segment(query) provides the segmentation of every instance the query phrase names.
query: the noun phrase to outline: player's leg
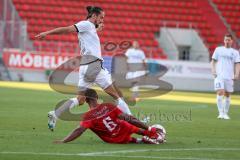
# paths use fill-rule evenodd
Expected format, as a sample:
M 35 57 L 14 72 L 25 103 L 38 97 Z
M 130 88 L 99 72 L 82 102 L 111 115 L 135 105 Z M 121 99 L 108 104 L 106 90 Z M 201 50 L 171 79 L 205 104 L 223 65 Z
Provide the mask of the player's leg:
M 214 87 L 216 91 L 217 94 L 216 99 L 218 110 L 219 114 L 217 118 L 218 118 L 222 119 L 223 117 L 224 112 L 222 111 L 224 111 L 223 106 L 223 98 L 225 93 L 223 80 L 221 80 L 217 78 L 214 80 Z
M 86 92 L 87 88 L 91 88 L 91 87 L 93 83 L 85 80 L 86 78 L 85 73 L 86 75 L 86 71 L 88 68 L 87 64 L 86 66 L 81 66 L 81 71 L 79 71 L 79 76 L 78 89 L 77 96 L 68 100 L 60 106 L 59 107 L 55 109 L 55 113 L 56 117 L 60 117 L 62 113 L 75 107 L 75 106 L 82 105 L 85 103 L 85 90 Z
M 225 96 L 224 111 L 224 117 L 222 118 L 226 119 L 230 119 L 229 115 L 228 114 L 230 106 L 231 98 L 231 93 L 232 93 L 234 89 L 233 88 L 233 80 L 225 80 L 224 83 L 226 89 Z
M 132 101 L 136 101 L 139 95 L 138 91 L 139 93 L 139 89 L 138 82 L 137 83 L 136 81 L 132 83 Z
M 121 92 L 118 88 L 112 81 L 112 80 L 111 76 L 107 70 L 102 69 L 99 74 L 98 74 L 96 78 L 96 82 L 104 91 L 115 99 L 117 104 L 116 104 L 119 108 L 121 110 L 125 113 L 130 114 L 131 116 L 131 112 L 128 106 L 122 97 L 122 93 Z M 120 96 L 119 94 L 120 92 Z
M 128 100 L 135 102 L 136 102 L 136 100 L 138 96 L 139 86 L 136 84 L 138 83 L 140 79 L 141 78 L 138 78 L 142 76 L 141 72 L 140 74 L 138 73 L 142 71 L 137 71 L 133 72 L 131 71 L 127 73 L 125 78 L 127 78 L 125 79 L 131 81 L 131 85 L 132 95 L 130 99 Z
M 130 115 L 132 114 L 128 106 L 122 97 L 119 96 L 115 87 L 117 87 L 112 84 L 110 85 L 106 88 L 104 90 L 107 94 L 111 95 L 116 101 L 117 105 L 121 111 Z
M 223 89 L 219 90 L 217 90 L 217 98 L 216 96 L 217 102 L 218 111 L 219 113 L 218 118 L 221 118 L 219 119 L 223 118 L 224 112 L 223 100 L 225 92 L 225 90 Z
M 76 106 L 84 104 L 85 100 L 85 95 L 84 97 L 85 91 L 79 91 L 77 97 L 73 98 L 71 98 L 62 104 L 62 105 L 56 107 L 58 108 L 55 108 L 55 115 L 56 117 L 60 117 L 62 113 L 75 107 Z
M 231 93 L 229 92 L 225 92 L 225 100 L 223 108 L 224 106 L 224 113 L 223 118 L 226 119 L 230 119 L 230 118 L 228 114 L 230 106 L 231 97 L 230 96 Z
M 144 130 L 136 127 L 134 125 L 132 128 L 131 126 L 132 132 L 133 133 L 137 134 L 140 135 L 144 136 L 142 138 L 138 138 L 132 137 L 130 138 L 129 143 L 138 143 L 153 144 L 159 144 L 159 142 L 155 139 L 150 138 L 148 137 L 150 133 L 149 132 L 148 130 Z
M 112 83 L 116 91 L 119 96 L 119 97 L 123 98 L 123 93 L 122 92 L 116 84 L 117 83 L 113 82 Z
M 77 97 L 69 99 L 63 103 L 60 103 L 55 109 L 55 110 L 48 112 L 48 128 L 53 131 L 56 125 L 57 120 L 64 112 L 68 111 L 76 106 L 81 105 L 85 102 L 85 98 L 84 94 L 86 89 L 91 87 L 92 85 L 92 83 L 90 82 L 86 82 L 84 79 L 84 74 L 86 73 L 87 67 L 88 66 L 81 66 L 81 70 L 79 71 L 79 75 L 78 90 Z
M 142 77 L 143 78 L 145 76 L 147 72 L 145 71 L 135 71 L 137 72 L 133 72 L 133 74 L 131 78 L 132 78 L 132 100 L 137 101 L 139 94 L 139 83 Z
M 56 107 L 55 110 L 48 112 L 48 128 L 53 131 L 56 125 L 57 120 L 63 113 L 68 111 L 75 107 L 75 106 L 82 105 L 85 101 L 84 91 L 81 91 L 77 97 L 68 99 L 68 100 Z
M 145 130 L 137 127 L 131 124 L 126 122 L 122 122 L 122 126 L 118 134 L 119 138 L 120 136 L 121 141 L 118 141 L 118 143 L 141 143 L 154 144 L 158 144 L 160 143 L 156 140 L 158 136 L 156 131 L 154 132 L 151 130 Z M 141 138 L 136 138 L 132 137 L 132 134 L 136 134 L 144 136 Z M 149 138 L 150 137 L 152 138 Z
M 133 143 L 142 144 L 140 143 L 149 144 L 159 144 L 159 142 L 158 142 L 154 139 L 152 139 L 148 137 L 144 136 L 145 137 L 139 138 L 131 137 L 131 138 L 129 142 L 129 143 Z

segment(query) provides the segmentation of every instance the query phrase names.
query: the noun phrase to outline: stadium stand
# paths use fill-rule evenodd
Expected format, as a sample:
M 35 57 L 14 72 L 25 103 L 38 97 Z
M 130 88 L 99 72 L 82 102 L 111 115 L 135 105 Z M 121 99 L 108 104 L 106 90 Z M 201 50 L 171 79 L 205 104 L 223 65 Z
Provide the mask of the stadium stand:
M 187 28 L 192 28 L 196 29 L 211 52 L 218 44 L 222 42 L 222 37 L 217 33 L 215 25 L 212 22 L 212 17 L 205 13 L 210 11 L 212 16 L 218 17 L 210 5 L 207 0 L 200 1 L 194 0 L 150 0 L 105 0 L 104 2 L 100 0 L 83 1 L 73 0 L 59 0 L 55 1 L 43 0 L 13 0 L 15 6 L 22 18 L 28 22 L 28 32 L 32 40 L 37 33 L 60 26 L 65 26 L 73 24 L 85 18 L 86 13 L 85 8 L 88 5 L 96 5 L 100 6 L 106 10 L 105 29 L 100 35 L 102 44 L 110 41 L 117 42 L 124 40 L 134 39 L 139 41 L 144 50 L 146 51 L 147 57 L 160 58 L 167 58 L 163 52 L 155 38 L 155 34 L 159 32 L 160 28 L 164 26 L 170 27 Z M 63 45 L 64 50 L 61 52 L 71 52 L 75 53 L 78 51 L 77 36 L 73 34 L 71 35 L 56 35 L 47 37 L 46 41 L 35 41 L 34 44 L 37 50 L 52 51 L 58 51 L 58 45 Z M 229 18 L 229 23 L 237 21 L 240 22 L 235 11 L 231 13 L 233 6 L 231 9 L 225 5 L 225 10 L 229 10 L 231 12 L 226 12 L 225 16 L 231 17 L 236 15 L 236 18 Z M 228 2 L 228 0 L 214 0 L 214 2 L 218 2 L 221 9 L 224 8 L 224 2 Z M 226 30 L 219 20 L 218 21 L 221 25 L 221 32 L 226 33 L 222 30 Z M 234 27 L 235 31 L 239 31 L 239 25 Z M 235 0 L 238 5 L 240 4 Z
M 213 1 L 217 6 L 217 7 L 220 11 L 222 15 L 222 17 L 223 15 L 230 26 L 232 30 L 236 33 L 237 37 L 240 37 L 240 5 L 240 1 L 238 0 L 213 0 Z

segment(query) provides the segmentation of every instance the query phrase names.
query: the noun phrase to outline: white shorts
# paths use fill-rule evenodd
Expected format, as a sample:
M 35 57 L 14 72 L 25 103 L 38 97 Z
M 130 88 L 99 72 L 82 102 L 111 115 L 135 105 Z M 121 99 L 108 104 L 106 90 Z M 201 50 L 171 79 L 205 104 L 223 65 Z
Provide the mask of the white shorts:
M 92 86 L 92 85 L 96 84 L 102 88 L 103 89 L 105 89 L 112 84 L 112 80 L 111 75 L 107 70 L 107 69 L 102 67 L 100 63 L 99 62 L 100 66 L 98 64 L 93 67 L 91 65 L 93 64 L 85 65 L 80 66 L 79 73 L 79 78 L 78 87 L 79 91 L 84 91 L 88 88 L 91 88 Z M 91 69 L 88 68 L 91 67 Z
M 215 91 L 222 89 L 223 89 L 227 92 L 233 92 L 234 90 L 234 85 L 233 80 L 229 79 L 228 81 L 227 79 L 215 78 L 214 83 L 214 87 Z
M 144 71 L 137 71 L 133 72 L 129 72 L 127 73 L 125 78 L 128 79 L 132 79 L 140 77 L 146 74 L 148 72 Z

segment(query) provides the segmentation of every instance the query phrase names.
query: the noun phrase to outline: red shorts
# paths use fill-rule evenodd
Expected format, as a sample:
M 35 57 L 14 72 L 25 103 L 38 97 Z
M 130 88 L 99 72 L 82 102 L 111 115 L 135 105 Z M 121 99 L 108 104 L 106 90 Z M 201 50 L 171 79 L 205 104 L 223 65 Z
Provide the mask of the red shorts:
M 125 121 L 122 121 L 121 126 L 121 128 L 117 135 L 114 135 L 114 137 L 99 137 L 103 140 L 108 143 L 130 143 L 131 139 L 132 139 L 131 136 L 133 133 L 137 133 L 139 130 L 139 128 Z

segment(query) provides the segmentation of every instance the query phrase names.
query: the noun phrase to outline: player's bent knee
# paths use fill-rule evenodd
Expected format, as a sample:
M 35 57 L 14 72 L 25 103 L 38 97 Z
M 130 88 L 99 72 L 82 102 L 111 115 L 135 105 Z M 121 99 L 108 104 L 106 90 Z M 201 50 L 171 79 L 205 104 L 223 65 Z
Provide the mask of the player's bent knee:
M 217 93 L 220 97 L 221 96 L 225 95 L 225 91 L 223 90 L 218 90 Z
M 225 93 L 225 97 L 230 97 L 230 93 L 226 92 Z
M 103 90 L 114 98 L 116 99 L 120 97 L 119 96 L 113 85 L 112 84 L 110 85 L 106 88 Z

